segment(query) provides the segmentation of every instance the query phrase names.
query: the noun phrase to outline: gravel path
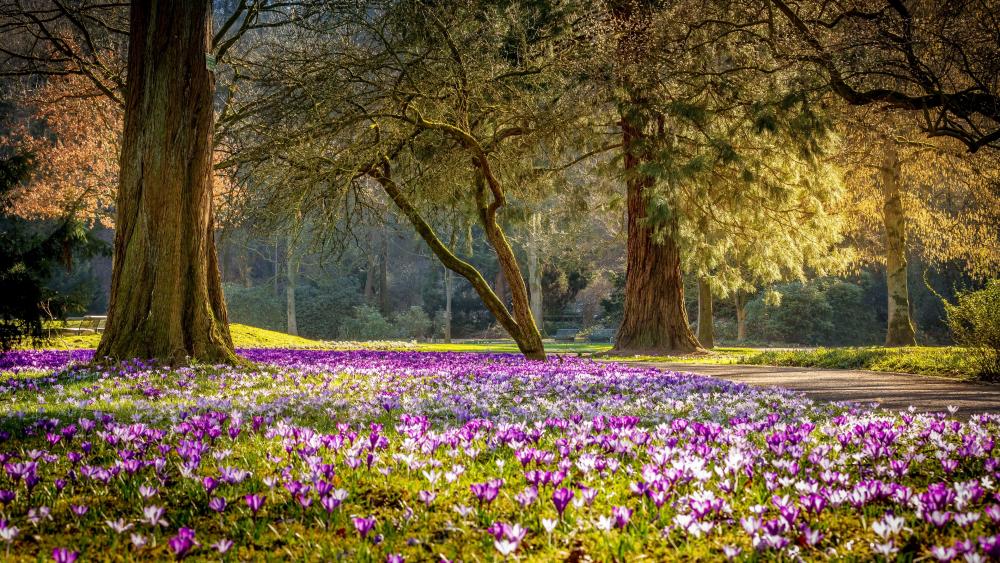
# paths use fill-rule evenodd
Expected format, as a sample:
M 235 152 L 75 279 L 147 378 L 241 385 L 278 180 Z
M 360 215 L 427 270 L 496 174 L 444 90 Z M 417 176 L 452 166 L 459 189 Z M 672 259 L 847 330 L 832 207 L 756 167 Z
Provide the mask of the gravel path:
M 979 413 L 1000 413 L 1000 385 L 959 382 L 944 378 L 892 373 L 811 368 L 642 362 L 633 362 L 667 370 L 696 373 L 755 385 L 778 386 L 798 390 L 817 400 L 832 401 L 879 402 L 883 408 L 902 411 L 912 405 L 921 411 L 943 411 L 950 405 L 959 407 L 959 415 L 968 416 Z

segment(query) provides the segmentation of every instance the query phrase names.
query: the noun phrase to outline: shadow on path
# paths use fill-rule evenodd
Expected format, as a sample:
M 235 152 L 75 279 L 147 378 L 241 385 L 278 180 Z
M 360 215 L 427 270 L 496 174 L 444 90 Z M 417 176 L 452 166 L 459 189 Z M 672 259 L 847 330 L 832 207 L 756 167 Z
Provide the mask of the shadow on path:
M 907 374 L 829 369 L 761 366 L 694 364 L 655 362 L 628 362 L 633 364 L 655 367 L 666 370 L 695 373 L 754 385 L 779 386 L 803 392 L 813 399 L 825 401 L 852 401 L 862 403 L 879 402 L 884 409 L 898 411 L 913 406 L 920 411 L 945 411 L 949 405 L 960 407 L 959 415 L 964 417 L 980 413 L 1000 413 L 1000 386 L 947 380 L 943 378 Z

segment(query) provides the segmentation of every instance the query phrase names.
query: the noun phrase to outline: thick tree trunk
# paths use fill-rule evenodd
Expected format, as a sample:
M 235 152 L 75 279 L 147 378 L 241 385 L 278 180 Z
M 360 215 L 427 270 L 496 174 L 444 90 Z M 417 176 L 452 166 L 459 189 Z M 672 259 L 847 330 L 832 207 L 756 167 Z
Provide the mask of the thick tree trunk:
M 684 302 L 684 292 L 680 266 L 680 252 L 673 235 L 676 231 L 676 224 L 661 226 L 663 236 L 661 244 L 654 241 L 652 229 L 645 222 L 647 210 L 647 190 L 653 186 L 653 179 L 639 170 L 640 165 L 651 157 L 645 132 L 646 124 L 637 112 L 623 108 L 621 124 L 623 135 L 624 164 L 627 187 L 627 233 L 626 278 L 623 319 L 617 334 L 613 354 L 650 354 L 657 355 L 690 353 L 702 350 L 690 328 Z
M 527 270 L 529 286 L 530 307 L 536 323 L 541 332 L 543 325 L 543 301 L 542 274 L 538 250 L 540 233 L 540 218 L 539 214 L 532 214 L 530 221 L 529 239 L 526 245 L 527 263 Z
M 154 358 L 178 364 L 190 361 L 237 362 L 229 331 L 214 237 L 212 191 L 212 146 L 214 77 L 206 67 L 205 53 L 211 51 L 211 15 L 208 2 L 169 2 L 152 0 L 131 5 L 126 105 L 120 169 L 114 261 L 107 327 L 96 352 L 96 358 Z
M 916 346 L 914 326 L 911 319 L 908 289 L 908 278 L 906 250 L 906 228 L 899 183 L 901 174 L 899 161 L 894 141 L 888 140 L 885 144 L 884 160 L 880 171 L 883 194 L 883 216 L 886 240 L 886 263 L 888 298 L 888 322 L 885 346 Z
M 453 284 L 452 271 L 446 267 L 444 273 L 445 297 L 445 304 L 444 333 L 443 335 L 445 343 L 451 343 L 452 319 L 452 308 Z
M 746 308 L 745 310 L 747 296 L 741 291 L 736 291 L 734 298 L 734 303 L 736 311 L 737 321 L 737 342 L 744 342 L 746 338 Z
M 297 279 L 300 263 L 296 254 L 293 239 L 289 236 L 288 245 L 286 251 L 286 296 L 287 330 L 288 334 L 294 335 L 298 336 L 296 305 L 296 295 Z
M 713 298 L 710 285 L 703 279 L 698 279 L 698 286 L 699 291 L 698 300 L 698 341 L 703 348 L 710 349 L 714 348 L 713 304 Z

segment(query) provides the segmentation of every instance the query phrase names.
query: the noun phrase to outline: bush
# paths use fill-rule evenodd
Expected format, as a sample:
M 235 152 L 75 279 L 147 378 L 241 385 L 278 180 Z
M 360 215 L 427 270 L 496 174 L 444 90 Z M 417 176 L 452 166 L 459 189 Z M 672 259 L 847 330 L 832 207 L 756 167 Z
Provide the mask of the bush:
M 1000 381 L 1000 279 L 995 279 L 990 281 L 983 290 L 957 293 L 955 303 L 944 302 L 948 326 L 956 343 L 967 348 L 971 358 L 978 370 L 978 376 L 983 380 Z
M 381 340 L 395 338 L 396 332 L 392 325 L 385 319 L 377 308 L 367 305 L 353 307 L 353 315 L 345 319 L 340 328 L 339 335 L 341 339 L 350 340 Z
M 884 331 L 865 299 L 863 288 L 853 283 L 834 279 L 821 279 L 806 283 L 796 282 L 775 286 L 774 291 L 780 295 L 780 299 L 770 298 L 766 293 L 750 301 L 746 306 L 748 335 L 752 340 L 773 343 L 815 345 L 857 345 L 877 343 Z
M 412 305 L 409 309 L 396 315 L 395 320 L 396 331 L 398 336 L 406 338 L 426 339 L 431 331 L 432 325 L 432 321 L 422 307 Z

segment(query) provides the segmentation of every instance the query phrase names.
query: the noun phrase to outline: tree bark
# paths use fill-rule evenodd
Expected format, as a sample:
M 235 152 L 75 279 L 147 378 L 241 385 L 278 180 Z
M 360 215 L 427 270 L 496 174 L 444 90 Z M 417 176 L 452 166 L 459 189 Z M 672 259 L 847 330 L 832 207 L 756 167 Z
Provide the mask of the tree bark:
M 530 307 L 536 323 L 541 332 L 543 325 L 543 300 L 542 277 L 538 248 L 540 235 L 539 230 L 540 216 L 533 213 L 530 219 L 529 239 L 526 245 L 527 263 L 527 270 L 529 286 Z
M 298 335 L 297 323 L 296 300 L 297 277 L 300 264 L 295 249 L 293 237 L 289 237 L 286 252 L 286 298 L 287 330 L 288 334 L 294 335 Z
M 676 222 L 661 226 L 663 236 L 660 244 L 654 241 L 652 228 L 646 224 L 647 204 L 647 191 L 654 185 L 654 179 L 640 171 L 641 164 L 652 159 L 646 132 L 647 124 L 638 111 L 623 106 L 621 125 L 623 136 L 624 165 L 627 188 L 627 232 L 626 277 L 623 318 L 612 353 L 625 355 L 638 354 L 667 355 L 703 351 L 690 328 L 684 302 L 684 292 L 680 266 L 680 252 L 674 237 Z
M 886 266 L 888 302 L 888 322 L 885 346 L 916 346 L 915 331 L 910 314 L 910 305 L 908 291 L 908 272 L 907 268 L 905 215 L 903 210 L 900 189 L 900 179 L 901 173 L 897 150 L 893 140 L 887 140 L 885 144 L 884 158 L 880 171 L 883 194 L 883 217 L 886 240 Z
M 382 231 L 381 242 L 378 264 L 378 303 L 379 309 L 383 316 L 387 317 L 390 313 L 390 307 L 388 291 L 388 268 L 389 238 L 387 226 L 383 226 Z
M 116 359 L 149 358 L 180 364 L 188 361 L 237 362 L 229 331 L 214 237 L 212 187 L 212 146 L 214 77 L 206 67 L 205 54 L 211 51 L 211 15 L 208 2 L 200 1 L 178 3 L 152 0 L 131 5 L 127 79 L 128 88 L 120 167 L 114 263 L 107 325 L 95 357 Z
M 452 308 L 453 286 L 452 271 L 446 267 L 444 273 L 445 297 L 445 316 L 444 333 L 443 335 L 445 343 L 451 343 L 451 332 L 452 328 L 451 324 L 452 318 Z
M 741 291 L 736 291 L 734 298 L 734 303 L 736 311 L 737 321 L 737 342 L 744 342 L 746 338 L 746 302 L 747 296 Z
M 703 279 L 698 279 L 698 286 L 699 291 L 698 300 L 698 341 L 703 348 L 708 349 L 714 348 L 713 304 L 713 298 L 710 285 Z

